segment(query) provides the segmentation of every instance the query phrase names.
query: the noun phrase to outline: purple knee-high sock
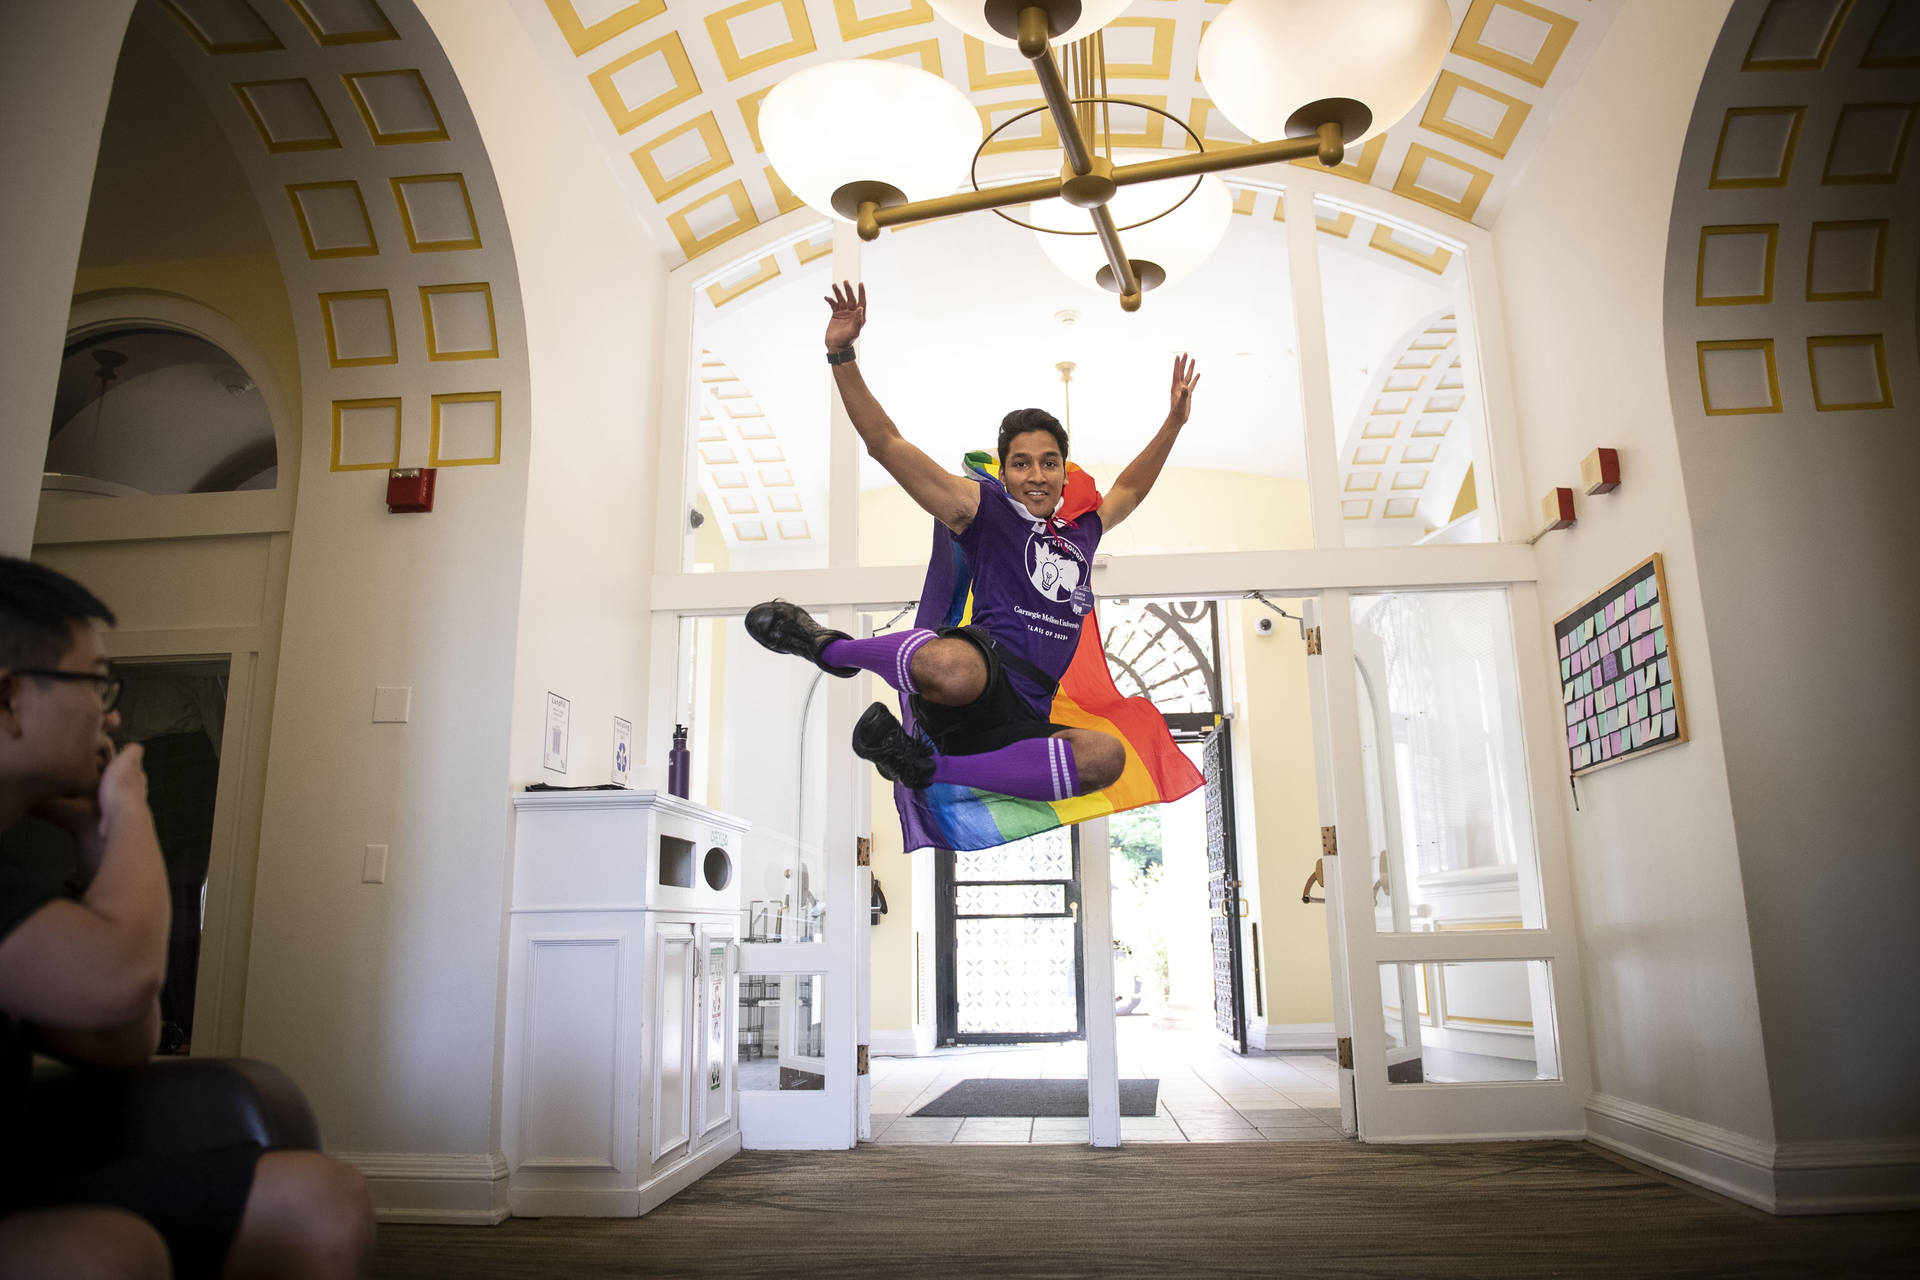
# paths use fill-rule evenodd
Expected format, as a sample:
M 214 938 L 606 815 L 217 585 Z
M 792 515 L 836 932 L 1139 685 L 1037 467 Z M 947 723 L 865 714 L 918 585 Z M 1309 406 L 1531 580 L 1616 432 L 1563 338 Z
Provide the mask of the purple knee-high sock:
M 829 642 L 821 652 L 822 660 L 833 666 L 860 668 L 877 674 L 893 688 L 912 694 L 919 692 L 911 676 L 911 659 L 923 645 L 936 638 L 936 632 L 925 629 L 912 629 L 904 632 L 861 639 L 843 639 Z
M 959 784 L 1014 797 L 1045 801 L 1058 801 L 1079 793 L 1079 779 L 1072 748 L 1065 739 L 1038 738 L 1020 741 L 994 751 L 960 756 L 936 755 L 933 782 Z

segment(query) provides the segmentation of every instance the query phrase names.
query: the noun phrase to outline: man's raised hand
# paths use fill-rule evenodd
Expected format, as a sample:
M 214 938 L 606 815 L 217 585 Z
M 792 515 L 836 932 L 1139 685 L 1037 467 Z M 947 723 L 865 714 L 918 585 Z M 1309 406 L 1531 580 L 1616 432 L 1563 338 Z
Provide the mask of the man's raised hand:
M 1174 362 L 1170 392 L 1170 401 L 1168 421 L 1176 425 L 1184 425 L 1190 415 L 1192 394 L 1200 379 L 1193 358 L 1183 353 Z
M 833 295 L 824 299 L 833 310 L 825 334 L 825 345 L 830 350 L 840 350 L 851 346 L 863 328 L 866 316 L 866 295 L 864 285 L 855 286 L 850 282 L 833 285 Z

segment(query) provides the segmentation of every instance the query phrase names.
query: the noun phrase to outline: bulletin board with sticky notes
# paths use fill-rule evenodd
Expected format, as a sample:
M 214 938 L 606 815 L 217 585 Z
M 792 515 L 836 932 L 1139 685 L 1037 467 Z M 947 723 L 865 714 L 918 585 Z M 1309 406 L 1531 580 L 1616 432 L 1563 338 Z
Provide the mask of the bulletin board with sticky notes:
M 1555 622 L 1555 640 L 1562 690 L 1566 743 L 1571 773 L 1577 776 L 1686 741 L 1688 736 L 1661 556 L 1657 553 Z

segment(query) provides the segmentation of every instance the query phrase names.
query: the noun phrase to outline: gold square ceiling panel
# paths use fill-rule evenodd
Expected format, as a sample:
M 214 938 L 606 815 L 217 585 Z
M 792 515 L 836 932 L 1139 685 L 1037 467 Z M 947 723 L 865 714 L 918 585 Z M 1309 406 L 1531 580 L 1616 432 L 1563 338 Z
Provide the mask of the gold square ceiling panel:
M 705 21 L 716 54 L 727 80 L 732 81 L 760 69 L 814 52 L 816 45 L 803 0 L 745 0 L 708 16 Z
M 588 82 L 617 132 L 626 133 L 663 112 L 697 96 L 702 91 L 678 32 L 672 32 L 609 62 L 588 75 Z
M 611 3 L 607 0 L 546 0 L 547 7 L 572 52 L 577 57 L 667 11 L 667 0 L 639 0 L 635 3 Z
M 842 40 L 852 41 L 866 36 L 932 22 L 935 14 L 925 0 L 844 0 L 833 0 L 836 19 Z
M 1545 86 L 1579 24 L 1575 19 L 1524 0 L 1474 0 L 1453 42 L 1453 53 L 1499 69 L 1537 87 Z

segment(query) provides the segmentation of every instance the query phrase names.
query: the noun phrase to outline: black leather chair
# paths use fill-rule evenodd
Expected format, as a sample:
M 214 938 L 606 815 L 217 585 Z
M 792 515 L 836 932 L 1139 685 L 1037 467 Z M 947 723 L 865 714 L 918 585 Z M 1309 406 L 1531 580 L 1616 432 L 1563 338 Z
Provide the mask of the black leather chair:
M 160 1058 L 138 1067 L 122 1069 L 73 1069 L 44 1058 L 36 1060 L 31 1103 L 24 1110 L 30 1130 L 29 1147 L 45 1144 L 71 1166 L 87 1166 L 139 1154 L 167 1154 L 254 1141 L 270 1150 L 320 1150 L 319 1124 L 302 1092 L 283 1072 L 267 1063 L 248 1059 Z

